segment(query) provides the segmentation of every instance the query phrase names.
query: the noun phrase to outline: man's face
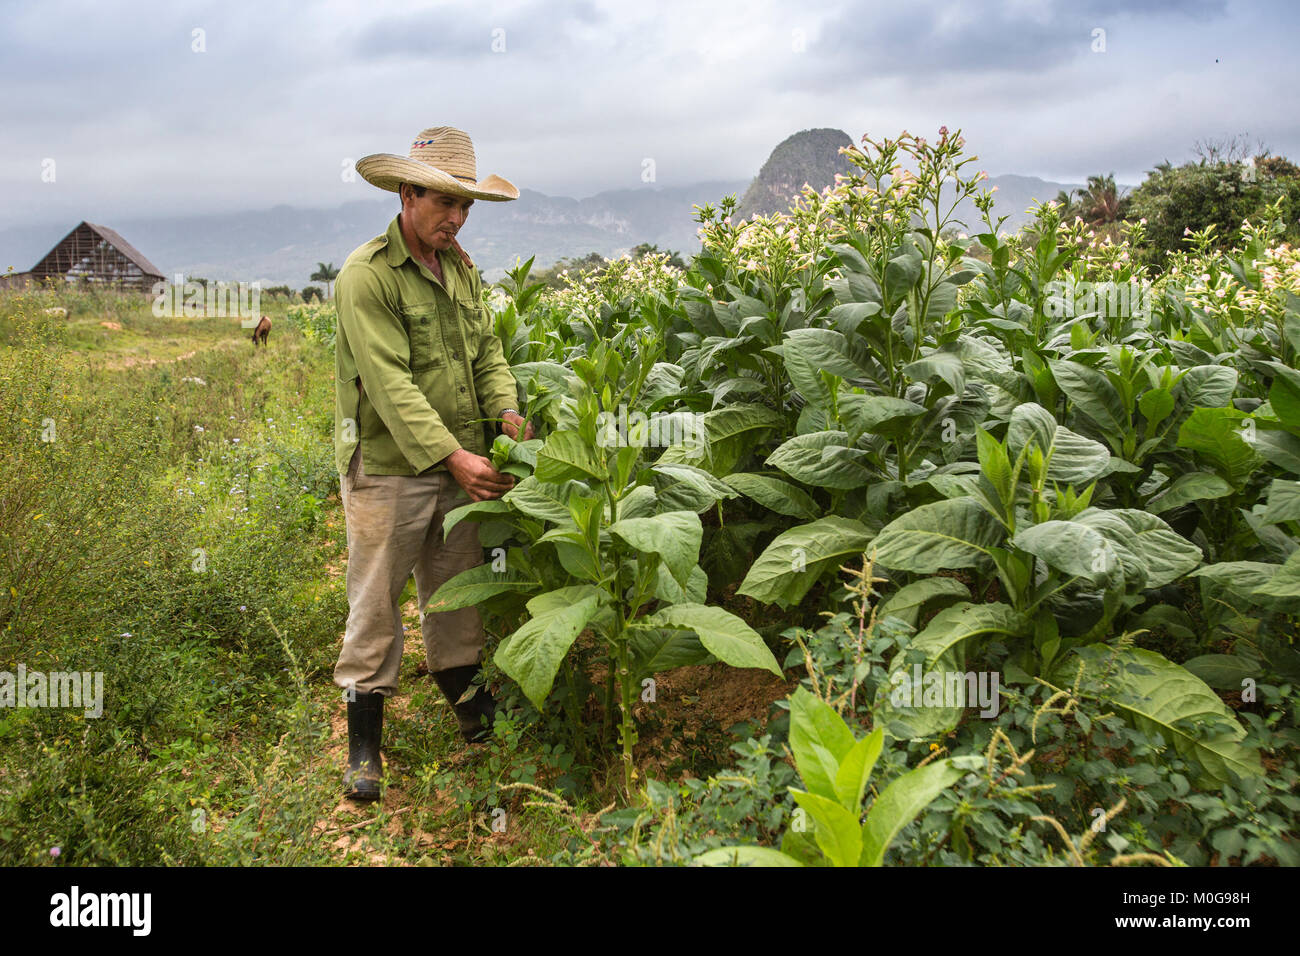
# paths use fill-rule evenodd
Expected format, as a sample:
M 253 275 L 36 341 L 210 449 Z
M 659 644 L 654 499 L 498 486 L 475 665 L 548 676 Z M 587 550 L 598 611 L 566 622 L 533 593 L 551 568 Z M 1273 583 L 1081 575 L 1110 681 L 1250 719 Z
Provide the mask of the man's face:
M 437 250 L 443 250 L 449 247 L 455 235 L 464 224 L 474 200 L 427 189 L 423 196 L 417 197 L 410 185 L 402 185 L 403 219 L 422 244 Z

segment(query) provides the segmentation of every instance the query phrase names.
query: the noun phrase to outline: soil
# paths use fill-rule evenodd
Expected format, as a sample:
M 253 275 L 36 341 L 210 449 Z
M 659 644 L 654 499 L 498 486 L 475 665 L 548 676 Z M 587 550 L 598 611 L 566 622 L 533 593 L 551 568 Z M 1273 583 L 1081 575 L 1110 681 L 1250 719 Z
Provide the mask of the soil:
M 755 730 L 767 724 L 774 702 L 790 694 L 797 686 L 798 678 L 782 679 L 764 671 L 731 667 L 723 662 L 669 670 L 655 679 L 655 702 L 642 702 L 635 712 L 643 727 L 635 755 L 639 771 L 646 776 L 685 778 L 693 774 L 675 768 L 693 763 L 693 751 L 704 745 L 710 752 L 708 757 L 726 759 L 725 747 L 719 752 L 720 737 L 729 738 L 728 729 L 747 721 Z

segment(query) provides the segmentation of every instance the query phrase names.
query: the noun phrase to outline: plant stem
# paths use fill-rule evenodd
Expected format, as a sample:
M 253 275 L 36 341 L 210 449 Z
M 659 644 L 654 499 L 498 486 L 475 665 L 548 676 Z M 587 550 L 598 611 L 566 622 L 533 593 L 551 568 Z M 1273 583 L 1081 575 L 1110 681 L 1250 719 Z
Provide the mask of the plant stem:
M 633 748 L 636 738 L 633 710 L 634 689 L 631 685 L 631 674 L 627 639 L 625 631 L 621 631 L 618 642 L 618 682 L 621 693 L 621 714 L 620 737 L 622 745 L 622 760 L 624 775 L 624 787 L 627 800 L 631 804 L 633 797 Z
M 608 660 L 608 668 L 605 685 L 604 702 L 604 715 L 602 731 L 602 746 L 607 745 L 613 726 L 614 698 L 616 658 L 612 652 Z

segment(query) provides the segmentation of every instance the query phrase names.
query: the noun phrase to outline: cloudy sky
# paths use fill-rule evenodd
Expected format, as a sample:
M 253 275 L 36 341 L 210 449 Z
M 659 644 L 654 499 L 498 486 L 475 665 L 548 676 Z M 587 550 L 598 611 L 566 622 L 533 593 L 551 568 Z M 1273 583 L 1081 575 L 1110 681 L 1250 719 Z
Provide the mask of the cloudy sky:
M 1114 170 L 1120 182 L 1136 183 L 1156 161 L 1189 159 L 1194 141 L 1245 133 L 1277 153 L 1300 158 L 1300 112 L 1293 106 L 1300 70 L 1294 47 L 1300 15 L 1296 4 L 1223 0 L 1135 3 L 1039 0 L 866 2 L 669 0 L 665 2 L 335 2 L 4 2 L 0 6 L 0 85 L 3 107 L 0 159 L 0 228 L 68 216 L 103 220 L 267 207 L 280 203 L 322 207 L 376 195 L 373 187 L 344 175 L 350 161 L 369 152 L 406 152 L 416 132 L 431 124 L 459 126 L 474 136 L 481 175 L 495 171 L 525 188 L 566 195 L 752 176 L 777 142 L 800 128 L 835 126 L 855 137 L 959 127 L 989 173 L 1022 173 L 1067 182 Z M 653 160 L 654 184 L 642 183 L 646 160 Z

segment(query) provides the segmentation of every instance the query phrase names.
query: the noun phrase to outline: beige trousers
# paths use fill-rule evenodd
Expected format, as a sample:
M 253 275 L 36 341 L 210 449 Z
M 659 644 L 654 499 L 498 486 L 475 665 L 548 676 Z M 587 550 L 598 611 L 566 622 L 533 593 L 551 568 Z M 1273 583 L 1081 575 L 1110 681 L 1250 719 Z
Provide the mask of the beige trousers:
M 342 649 L 334 673 L 335 684 L 362 693 L 378 692 L 390 697 L 396 690 L 404 643 L 400 597 L 413 572 L 416 582 L 427 665 L 431 672 L 477 663 L 484 644 L 484 631 L 477 607 L 427 614 L 422 611 L 437 588 L 454 575 L 484 563 L 477 522 L 465 521 L 455 526 L 447 541 L 443 541 L 443 518 L 448 511 L 471 500 L 450 474 L 444 471 L 418 476 L 365 475 L 359 445 L 340 484 L 345 513 L 348 549 L 346 582 L 349 610 Z

